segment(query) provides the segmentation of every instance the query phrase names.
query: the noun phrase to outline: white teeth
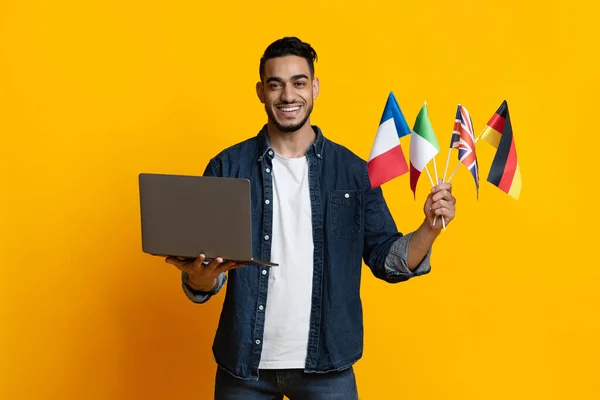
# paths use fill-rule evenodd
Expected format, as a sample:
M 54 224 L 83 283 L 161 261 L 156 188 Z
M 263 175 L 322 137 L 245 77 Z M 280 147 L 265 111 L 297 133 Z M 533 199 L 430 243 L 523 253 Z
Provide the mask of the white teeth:
M 298 105 L 297 107 L 289 108 L 281 108 L 282 111 L 286 112 L 290 112 L 299 110 L 300 107 Z

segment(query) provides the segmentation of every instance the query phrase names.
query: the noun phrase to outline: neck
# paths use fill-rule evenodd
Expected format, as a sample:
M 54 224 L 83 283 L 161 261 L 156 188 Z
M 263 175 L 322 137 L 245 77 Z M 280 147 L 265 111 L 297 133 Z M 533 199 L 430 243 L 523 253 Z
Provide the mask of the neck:
M 292 132 L 281 132 L 274 124 L 269 121 L 267 125 L 267 132 L 270 145 L 276 153 L 285 158 L 293 158 L 304 157 L 308 148 L 316 140 L 316 135 L 309 121 L 306 122 L 298 131 Z

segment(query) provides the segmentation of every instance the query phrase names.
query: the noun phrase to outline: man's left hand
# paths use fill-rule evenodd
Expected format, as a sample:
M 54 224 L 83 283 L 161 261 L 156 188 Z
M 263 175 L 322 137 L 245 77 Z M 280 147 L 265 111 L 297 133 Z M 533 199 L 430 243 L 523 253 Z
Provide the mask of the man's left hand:
M 443 217 L 446 226 L 455 218 L 455 208 L 456 200 L 452 193 L 452 186 L 448 183 L 443 183 L 440 178 L 438 185 L 432 188 L 431 192 L 427 198 L 424 207 L 424 211 L 429 228 L 430 227 L 439 231 L 443 227 L 441 218 Z M 433 223 L 436 217 L 435 226 Z

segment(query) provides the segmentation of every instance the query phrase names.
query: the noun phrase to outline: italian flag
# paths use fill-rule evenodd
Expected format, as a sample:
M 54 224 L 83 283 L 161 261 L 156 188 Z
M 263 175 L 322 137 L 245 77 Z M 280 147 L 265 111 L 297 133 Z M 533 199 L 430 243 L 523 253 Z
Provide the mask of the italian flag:
M 417 117 L 411 134 L 410 153 L 410 185 L 414 195 L 416 198 L 416 191 L 417 183 L 422 171 L 431 160 L 439 153 L 440 149 L 428 115 L 426 102 L 421 109 Z

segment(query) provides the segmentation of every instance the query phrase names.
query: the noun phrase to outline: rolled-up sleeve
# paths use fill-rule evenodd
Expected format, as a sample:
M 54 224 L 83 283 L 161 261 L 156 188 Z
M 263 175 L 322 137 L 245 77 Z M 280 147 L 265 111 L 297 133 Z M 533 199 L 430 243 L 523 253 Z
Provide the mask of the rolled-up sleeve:
M 200 304 L 207 302 L 211 297 L 219 292 L 224 285 L 227 279 L 227 277 L 224 272 L 220 274 L 217 279 L 217 284 L 213 290 L 209 292 L 205 292 L 192 289 L 187 283 L 188 275 L 187 273 L 182 271 L 181 277 L 182 281 L 182 286 L 183 290 L 186 295 L 192 302 Z
M 392 245 L 386 257 L 385 264 L 385 269 L 387 277 L 395 281 L 400 281 L 407 280 L 411 278 L 429 273 L 431 269 L 430 260 L 432 250 L 430 249 L 417 267 L 411 271 L 408 267 L 408 253 L 410 240 L 414 232 L 411 232 L 396 240 Z

